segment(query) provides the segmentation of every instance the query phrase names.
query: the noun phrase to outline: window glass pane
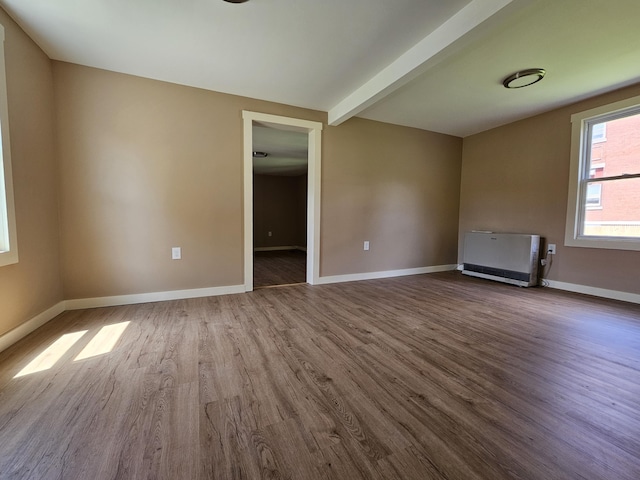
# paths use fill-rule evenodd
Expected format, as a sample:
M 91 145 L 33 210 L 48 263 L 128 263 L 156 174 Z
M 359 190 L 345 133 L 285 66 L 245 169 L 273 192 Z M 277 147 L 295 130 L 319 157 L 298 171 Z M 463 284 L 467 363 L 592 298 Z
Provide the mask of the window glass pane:
M 640 178 L 631 178 L 606 181 L 588 181 L 586 188 L 586 198 L 584 210 L 583 236 L 640 238 Z
M 606 123 L 600 123 L 592 126 L 592 143 L 595 143 L 605 141 L 606 137 Z
M 586 203 L 587 207 L 592 206 L 601 206 L 601 201 L 602 183 L 591 183 L 587 185 L 586 199 Z
M 640 114 L 629 116 L 592 125 L 591 134 L 590 177 L 608 177 L 626 174 L 640 174 Z
M 7 193 L 5 174 L 5 168 L 2 149 L 2 130 L 1 119 L 0 121 L 0 253 L 8 252 L 10 248 L 9 221 L 8 216 Z

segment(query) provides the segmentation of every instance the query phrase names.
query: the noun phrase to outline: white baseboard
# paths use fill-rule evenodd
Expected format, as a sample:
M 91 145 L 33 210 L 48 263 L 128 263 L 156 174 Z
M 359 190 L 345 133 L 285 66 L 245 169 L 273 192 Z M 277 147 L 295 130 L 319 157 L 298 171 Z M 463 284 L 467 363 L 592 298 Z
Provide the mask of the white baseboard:
M 37 315 L 19 326 L 0 336 L 0 352 L 6 349 L 26 336 L 38 328 L 62 313 L 66 310 L 65 301 L 62 301 Z
M 302 246 L 273 246 L 271 247 L 256 247 L 254 248 L 254 252 L 279 251 L 294 250 L 308 251 L 307 250 L 307 248 Z
M 317 284 L 326 284 L 346 282 L 365 280 L 388 278 L 395 277 L 447 271 L 455 270 L 458 264 L 451 264 L 449 265 L 444 265 L 395 270 L 350 274 L 319 277 Z
M 549 287 L 556 289 L 578 293 L 600 297 L 640 304 L 640 294 L 631 293 L 588 286 L 557 281 L 549 280 L 545 279 Z
M 244 293 L 244 285 L 228 286 L 127 295 L 66 300 L 60 302 L 10 331 L 0 336 L 0 352 L 4 350 L 68 309 L 69 310 L 144 303 L 222 295 Z M 316 285 L 385 278 L 456 270 L 457 264 L 435 266 L 406 269 L 320 277 Z M 640 304 L 640 294 L 619 291 L 549 280 L 545 280 L 550 288 Z
M 222 295 L 241 293 L 245 292 L 244 285 L 216 287 L 151 293 L 80 299 L 62 301 L 10 331 L 0 336 L 0 352 L 6 349 L 63 312 L 69 310 L 144 303 Z
M 136 304 L 154 302 L 222 295 L 230 294 L 245 293 L 244 285 L 234 285 L 232 286 L 212 287 L 195 289 L 160 292 L 103 297 L 67 300 L 66 303 L 66 310 L 72 310 L 112 306 Z

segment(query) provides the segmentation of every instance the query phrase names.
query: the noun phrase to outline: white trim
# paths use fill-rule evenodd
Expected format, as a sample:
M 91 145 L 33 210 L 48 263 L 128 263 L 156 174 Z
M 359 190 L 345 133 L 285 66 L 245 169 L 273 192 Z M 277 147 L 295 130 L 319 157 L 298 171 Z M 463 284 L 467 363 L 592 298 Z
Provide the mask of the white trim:
M 19 261 L 13 184 L 8 107 L 5 63 L 4 44 L 4 27 L 0 24 L 0 128 L 1 132 L 0 153 L 0 266 L 15 264 Z
M 297 250 L 303 251 L 305 252 L 307 251 L 306 247 L 300 246 L 275 246 L 271 247 L 254 247 L 254 252 L 276 251 Z
M 244 203 L 243 209 L 244 215 L 244 291 L 253 291 L 253 156 L 253 126 L 254 122 L 273 124 L 282 128 L 303 131 L 308 134 L 308 178 L 307 211 L 307 284 L 317 284 L 319 276 L 320 232 L 321 142 L 322 123 L 318 122 L 248 111 L 242 111 L 244 139 L 243 167 Z
M 394 277 L 414 275 L 447 271 L 455 270 L 458 265 L 456 264 L 450 264 L 446 265 L 432 266 L 397 270 L 392 270 L 351 274 L 328 276 L 319 277 L 317 284 L 326 284 L 348 282 L 365 280 L 389 278 Z
M 517 7 L 526 5 L 527 1 L 501 0 L 473 0 L 433 31 L 366 82 L 329 110 L 328 115 L 328 125 L 336 126 L 356 115 L 426 71 L 433 67 L 453 53 L 452 46 L 487 20 L 512 3 Z
M 28 335 L 49 321 L 66 311 L 66 301 L 62 301 L 51 307 L 15 328 L 0 336 L 0 352 L 3 351 Z
M 253 291 L 253 255 L 249 253 L 253 251 L 253 119 L 247 116 L 243 110 L 243 199 L 244 251 L 243 255 L 244 259 L 244 287 L 245 291 Z
M 636 226 L 640 225 L 640 221 L 585 221 L 585 225 L 592 225 L 590 226 L 596 225 L 619 226 L 626 226 L 624 225 L 632 226 Z
M 556 289 L 589 295 L 616 300 L 639 304 L 640 304 L 640 294 L 633 293 L 588 286 L 557 281 L 549 280 L 545 279 L 544 281 L 548 283 L 548 287 Z
M 66 310 L 72 310 L 112 306 L 126 305 L 155 302 L 214 296 L 243 293 L 245 291 L 243 285 L 214 287 L 184 290 L 179 290 L 160 292 L 156 292 L 105 297 L 99 297 L 80 299 L 66 300 Z
M 307 283 L 312 285 L 317 284 L 320 274 L 320 241 L 321 197 L 321 140 L 322 124 L 316 123 L 316 127 L 309 131 L 308 185 L 307 200 L 307 263 L 306 269 Z
M 575 113 L 571 115 L 571 122 L 573 123 L 580 122 L 607 114 L 612 114 L 632 108 L 640 104 L 640 96 L 635 96 L 608 104 L 603 105 L 584 111 Z
M 139 294 L 67 300 L 60 302 L 15 328 L 0 336 L 0 353 L 62 313 L 69 310 L 134 304 L 232 294 L 244 293 L 244 285 L 229 286 Z M 405 276 L 455 270 L 460 266 L 456 264 L 406 269 L 320 277 L 315 284 L 327 284 Z M 640 304 L 640 294 L 619 291 L 549 280 L 545 280 L 550 288 L 633 303 Z

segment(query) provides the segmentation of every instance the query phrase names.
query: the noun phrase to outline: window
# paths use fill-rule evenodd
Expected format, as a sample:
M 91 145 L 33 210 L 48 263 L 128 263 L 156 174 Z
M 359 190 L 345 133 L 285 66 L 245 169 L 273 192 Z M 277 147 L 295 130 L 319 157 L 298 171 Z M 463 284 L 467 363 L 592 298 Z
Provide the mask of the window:
M 18 263 L 18 254 L 13 195 L 13 191 L 8 118 L 6 82 L 4 55 L 4 29 L 0 25 L 0 40 L 2 40 L 2 48 L 0 48 L 0 160 L 0 266 Z
M 640 96 L 628 100 L 572 115 L 571 169 L 565 245 L 583 247 L 640 250 Z

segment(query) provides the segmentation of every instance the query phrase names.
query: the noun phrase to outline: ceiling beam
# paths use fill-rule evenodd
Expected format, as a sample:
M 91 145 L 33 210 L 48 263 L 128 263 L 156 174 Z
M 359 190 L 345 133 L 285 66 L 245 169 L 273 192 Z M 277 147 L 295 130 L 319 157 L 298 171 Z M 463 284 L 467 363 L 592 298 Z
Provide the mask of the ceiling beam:
M 447 56 L 445 51 L 464 36 L 511 4 L 519 4 L 530 3 L 530 1 L 508 0 L 472 0 L 469 4 L 459 11 L 439 27 L 354 91 L 328 111 L 328 124 L 336 126 L 356 115 L 429 69 L 441 61 Z

